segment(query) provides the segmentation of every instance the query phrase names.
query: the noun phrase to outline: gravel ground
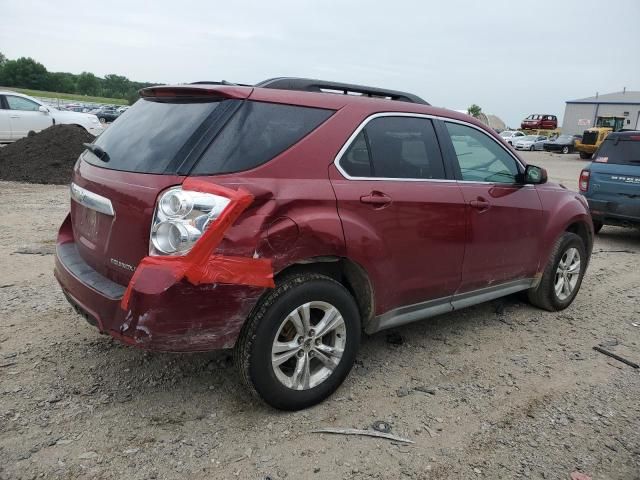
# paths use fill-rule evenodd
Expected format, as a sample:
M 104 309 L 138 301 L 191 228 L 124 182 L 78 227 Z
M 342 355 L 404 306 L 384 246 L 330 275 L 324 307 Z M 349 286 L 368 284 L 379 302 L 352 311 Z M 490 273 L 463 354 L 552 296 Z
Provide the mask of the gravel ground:
M 517 295 L 365 338 L 354 371 L 335 395 L 319 406 L 297 413 L 276 412 L 250 397 L 241 386 L 226 352 L 186 355 L 154 354 L 123 346 L 100 334 L 71 311 L 52 277 L 54 235 L 67 210 L 68 195 L 66 187 L 0 182 L 0 261 L 4 274 L 0 282 L 0 479 L 62 478 L 131 479 L 167 478 L 318 479 L 418 479 L 529 478 L 568 479 L 571 472 L 581 471 L 595 479 L 640 479 L 640 372 L 591 349 L 600 342 L 619 354 L 640 362 L 640 274 L 637 269 L 640 232 L 608 227 L 597 237 L 591 264 L 578 297 L 570 308 L 560 313 L 543 312 L 521 302 Z M 524 153 L 528 161 L 549 168 L 550 176 L 573 188 L 583 163 L 574 155 Z M 376 419 L 390 422 L 393 433 L 415 441 L 410 445 L 373 438 L 311 433 L 319 427 L 368 428 Z

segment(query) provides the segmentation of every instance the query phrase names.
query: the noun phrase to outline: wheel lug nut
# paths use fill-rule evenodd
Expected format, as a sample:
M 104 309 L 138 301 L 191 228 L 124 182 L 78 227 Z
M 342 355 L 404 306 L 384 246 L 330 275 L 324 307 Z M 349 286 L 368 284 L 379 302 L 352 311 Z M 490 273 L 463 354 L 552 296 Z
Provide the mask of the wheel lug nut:
M 301 351 L 298 351 L 297 355 L 300 359 L 301 358 L 304 356 L 304 351 L 300 350 Z
M 305 339 L 301 336 L 300 335 L 297 339 L 298 344 L 302 344 L 304 340 Z
M 321 340 L 320 339 L 316 339 L 315 343 L 318 347 L 321 343 Z
M 313 337 L 315 334 L 315 332 L 312 328 L 309 332 L 309 336 Z

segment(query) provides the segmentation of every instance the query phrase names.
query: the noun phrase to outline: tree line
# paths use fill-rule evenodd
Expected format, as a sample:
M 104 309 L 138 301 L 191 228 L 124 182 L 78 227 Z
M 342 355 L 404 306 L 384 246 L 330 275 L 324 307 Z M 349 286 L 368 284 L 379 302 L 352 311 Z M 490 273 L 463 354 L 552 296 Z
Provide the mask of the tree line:
M 50 72 L 40 63 L 31 58 L 23 57 L 13 60 L 8 60 L 0 51 L 0 86 L 22 88 L 54 92 L 86 95 L 125 99 L 131 104 L 135 102 L 138 97 L 137 93 L 139 89 L 158 84 L 157 83 L 139 82 L 132 81 L 122 75 L 108 74 L 103 78 L 89 72 L 83 72 L 79 74 L 75 74 L 64 72 Z

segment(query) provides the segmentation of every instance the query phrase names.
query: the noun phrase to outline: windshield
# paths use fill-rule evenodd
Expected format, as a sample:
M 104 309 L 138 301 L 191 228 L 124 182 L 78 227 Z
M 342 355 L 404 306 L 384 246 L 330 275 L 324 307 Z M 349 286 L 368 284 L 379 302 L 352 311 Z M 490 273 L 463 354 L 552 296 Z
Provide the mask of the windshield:
M 105 168 L 125 171 L 151 173 L 165 173 L 168 167 L 175 164 L 174 160 L 177 156 L 186 157 L 187 152 L 183 151 L 186 144 L 206 118 L 223 102 L 211 101 L 192 103 L 163 103 L 141 99 L 119 117 L 118 121 L 114 123 L 94 141 L 107 154 L 110 161 L 104 162 L 91 152 L 84 157 L 90 163 Z

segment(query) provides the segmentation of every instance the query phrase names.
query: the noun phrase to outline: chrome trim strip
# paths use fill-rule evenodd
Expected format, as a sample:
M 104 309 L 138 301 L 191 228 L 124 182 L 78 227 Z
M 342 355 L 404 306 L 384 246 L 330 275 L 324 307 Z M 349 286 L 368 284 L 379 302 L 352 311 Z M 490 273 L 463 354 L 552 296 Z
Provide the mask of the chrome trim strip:
M 367 335 L 386 329 L 391 328 L 468 307 L 524 290 L 535 286 L 537 281 L 535 278 L 517 280 L 472 291 L 401 307 L 389 311 L 375 317 L 365 328 Z
M 72 199 L 85 207 L 110 216 L 116 216 L 111 202 L 109 199 L 92 192 L 72 182 L 70 185 L 70 194 Z
M 365 128 L 368 123 L 374 119 L 382 117 L 408 117 L 432 119 L 461 124 L 475 129 L 479 131 L 490 138 L 502 148 L 524 169 L 525 167 L 517 156 L 503 145 L 490 136 L 481 128 L 471 123 L 447 117 L 433 115 L 403 112 L 380 112 L 371 115 L 363 120 L 360 124 L 347 140 L 336 156 L 333 163 L 344 178 L 349 180 L 388 181 L 417 182 L 434 182 L 455 183 L 457 180 L 445 179 L 424 179 L 402 178 L 372 177 L 351 177 L 340 165 L 340 160 L 346 151 L 350 146 L 361 131 Z M 508 185 L 512 184 L 501 184 L 494 182 L 464 181 L 467 183 Z

